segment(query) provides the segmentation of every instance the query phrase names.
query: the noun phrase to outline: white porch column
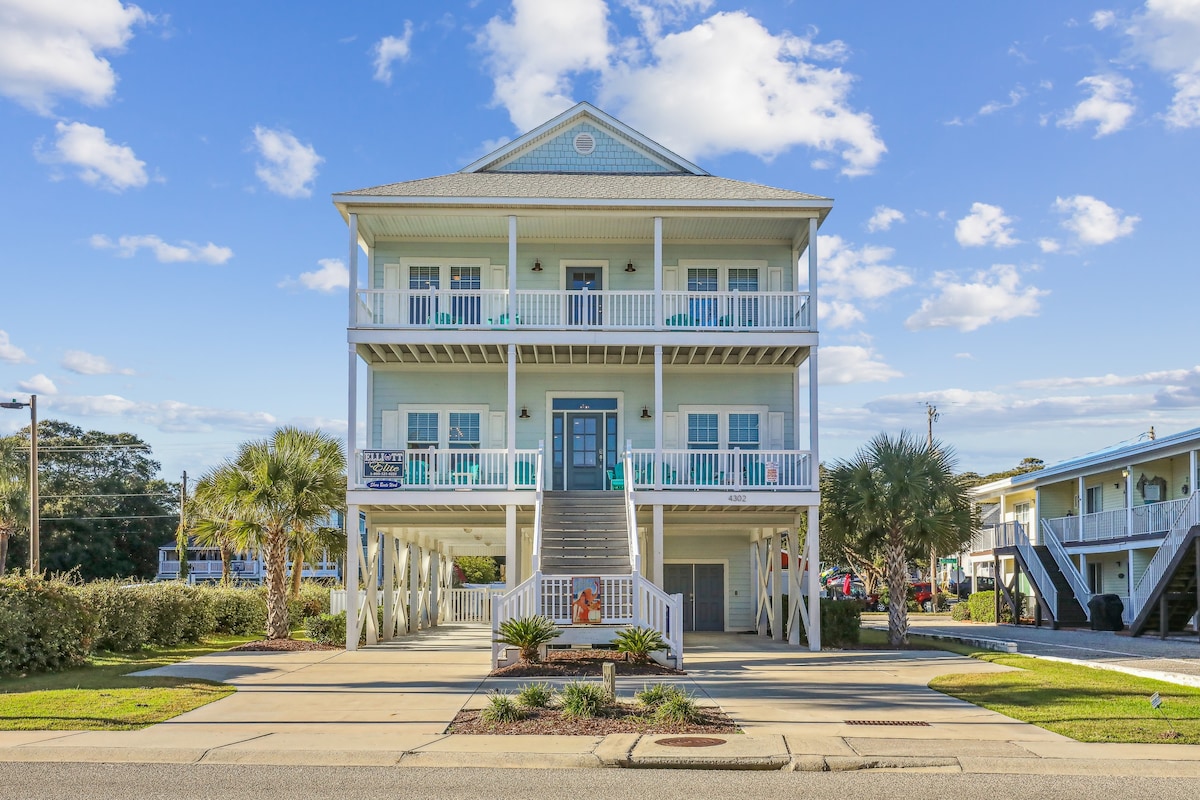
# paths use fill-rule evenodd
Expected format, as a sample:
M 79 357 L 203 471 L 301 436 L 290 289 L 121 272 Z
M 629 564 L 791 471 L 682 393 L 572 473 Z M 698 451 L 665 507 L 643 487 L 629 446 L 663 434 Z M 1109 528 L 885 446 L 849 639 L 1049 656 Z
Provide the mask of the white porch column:
M 409 570 L 408 583 L 408 631 L 410 635 L 416 633 L 420 626 L 421 547 L 414 541 L 408 541 L 408 566 Z
M 794 524 L 788 532 L 787 554 L 788 562 L 788 606 L 787 623 L 785 628 L 789 644 L 800 645 L 800 623 L 802 616 L 800 612 L 804 598 L 801 586 L 802 567 L 803 563 L 798 548 L 799 526 Z
M 784 584 L 783 575 L 782 555 L 783 551 L 781 533 L 779 529 L 772 529 L 771 568 L 771 595 L 773 623 L 771 627 L 772 639 L 777 642 L 783 641 L 785 621 L 783 615 L 783 588 Z
M 815 490 L 819 487 L 819 439 L 818 416 L 818 349 L 815 344 L 808 353 L 809 367 L 809 448 L 811 452 L 810 461 L 810 481 Z M 808 228 L 809 322 L 814 333 L 818 330 L 818 310 L 817 306 L 818 286 L 818 261 L 817 234 L 818 220 L 810 217 Z
M 661 345 L 655 345 L 654 350 L 654 453 L 651 466 L 651 470 L 653 477 L 653 488 L 657 490 L 662 488 L 663 482 L 663 442 L 664 436 L 663 427 L 664 423 L 663 354 L 663 349 Z
M 352 212 L 349 216 L 349 242 L 348 265 L 349 278 L 348 287 L 348 327 L 355 327 L 357 323 L 357 290 L 359 281 L 358 268 L 358 254 L 359 250 L 358 239 L 358 214 Z
M 1189 494 L 1198 491 L 1197 482 L 1198 475 L 1197 472 L 1197 460 L 1198 450 L 1193 450 L 1189 452 L 1189 472 L 1187 482 L 1189 490 Z
M 436 627 L 440 620 L 441 593 L 442 557 L 439 544 L 439 549 L 432 551 L 431 556 L 429 583 L 430 598 L 429 603 L 429 627 Z
M 809 219 L 808 230 L 808 280 L 809 302 L 809 323 L 813 331 L 818 330 L 818 315 L 817 310 L 818 288 L 818 260 L 817 239 L 818 219 L 814 217 Z
M 347 505 L 346 528 L 347 544 L 345 573 L 346 609 L 346 649 L 352 651 L 357 649 L 359 634 L 358 625 L 359 563 L 361 551 L 361 544 L 359 530 L 359 510 L 357 505 Z
M 654 294 L 653 309 L 655 330 L 664 329 L 663 280 L 662 245 L 662 217 L 654 217 L 654 242 L 653 247 L 654 269 Z M 660 407 L 656 409 L 656 414 L 660 413 Z
M 366 644 L 371 645 L 378 643 L 378 626 L 379 542 L 379 537 L 377 532 L 368 524 L 366 536 L 366 557 L 363 576 L 365 592 L 365 636 Z
M 1124 468 L 1125 474 L 1125 495 L 1126 517 L 1126 535 L 1132 535 L 1133 531 L 1132 518 L 1133 520 L 1133 466 L 1130 464 Z M 1127 575 L 1132 571 L 1130 570 Z
M 651 566 L 651 579 L 654 584 L 661 589 L 664 584 L 664 510 L 662 505 L 657 503 L 651 507 L 653 514 L 652 529 Z
M 379 637 L 383 641 L 391 641 L 394 637 L 397 622 L 396 617 L 396 538 L 394 534 L 390 532 L 384 534 L 382 559 L 384 580 L 382 601 L 383 617 L 383 627 Z
M 506 588 L 511 589 L 516 587 L 520 582 L 519 576 L 521 568 L 520 563 L 520 551 L 516 518 L 516 505 L 505 505 L 506 540 L 505 554 L 506 574 Z
M 817 652 L 821 651 L 821 623 L 819 577 L 820 567 L 819 508 L 811 505 L 808 509 L 806 544 L 808 575 L 808 603 L 809 623 L 808 638 L 810 651 Z
M 506 430 L 507 440 L 506 445 L 507 449 L 506 470 L 508 477 L 508 488 L 511 492 L 516 489 L 515 461 L 517 414 L 516 409 L 516 345 L 509 343 L 507 351 L 508 358 L 507 371 L 507 419 Z
M 516 215 L 509 215 L 508 220 L 508 288 L 507 295 L 508 319 L 511 325 L 515 325 L 516 317 L 517 264 L 517 219 Z

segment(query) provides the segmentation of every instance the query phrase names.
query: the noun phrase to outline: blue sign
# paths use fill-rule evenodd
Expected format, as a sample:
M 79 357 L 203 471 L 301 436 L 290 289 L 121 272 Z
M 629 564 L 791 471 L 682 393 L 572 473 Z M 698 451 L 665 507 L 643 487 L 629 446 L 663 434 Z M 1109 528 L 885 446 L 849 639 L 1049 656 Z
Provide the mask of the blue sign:
M 363 478 L 367 480 L 368 488 L 399 488 L 399 483 L 403 482 L 406 456 L 406 450 L 363 450 Z M 376 487 L 372 486 L 372 479 L 387 479 L 398 484 L 396 486 Z
M 390 479 L 367 480 L 366 485 L 367 489 L 382 489 L 387 490 L 398 489 L 402 487 L 402 482 Z

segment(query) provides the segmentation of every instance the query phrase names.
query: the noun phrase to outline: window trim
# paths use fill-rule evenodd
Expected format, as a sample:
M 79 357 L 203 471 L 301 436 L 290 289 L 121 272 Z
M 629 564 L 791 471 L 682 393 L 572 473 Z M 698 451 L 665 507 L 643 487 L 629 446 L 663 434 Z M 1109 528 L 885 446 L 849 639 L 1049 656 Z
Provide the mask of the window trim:
M 740 446 L 729 444 L 729 418 L 731 414 L 756 414 L 759 419 L 759 450 L 767 449 L 764 440 L 764 431 L 768 432 L 770 407 L 766 405 L 720 405 L 678 405 L 679 441 L 684 449 L 688 449 L 689 440 L 688 419 L 689 414 L 718 414 L 718 450 L 730 450 Z
M 408 418 L 410 413 L 438 413 L 438 442 L 436 450 L 450 450 L 449 421 L 450 413 L 477 413 L 479 417 L 480 444 L 479 449 L 489 449 L 484 446 L 489 440 L 490 406 L 485 404 L 458 404 L 446 406 L 432 406 L 428 404 L 399 404 L 396 409 L 400 415 L 399 426 L 401 434 L 401 444 L 403 449 L 408 449 Z

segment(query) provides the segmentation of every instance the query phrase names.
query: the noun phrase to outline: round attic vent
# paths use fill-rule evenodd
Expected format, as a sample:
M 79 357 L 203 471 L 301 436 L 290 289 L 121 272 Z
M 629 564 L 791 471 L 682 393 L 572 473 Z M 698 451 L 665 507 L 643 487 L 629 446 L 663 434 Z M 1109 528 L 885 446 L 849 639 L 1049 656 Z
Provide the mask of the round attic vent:
M 595 140 L 592 134 L 585 132 L 581 132 L 574 137 L 573 144 L 575 151 L 581 155 L 589 155 L 595 150 Z

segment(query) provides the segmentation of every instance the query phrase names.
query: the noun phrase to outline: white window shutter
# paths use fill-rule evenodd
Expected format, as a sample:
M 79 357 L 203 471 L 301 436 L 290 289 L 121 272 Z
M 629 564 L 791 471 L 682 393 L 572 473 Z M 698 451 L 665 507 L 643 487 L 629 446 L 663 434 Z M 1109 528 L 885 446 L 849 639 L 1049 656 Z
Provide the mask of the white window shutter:
M 488 447 L 494 449 L 501 449 L 506 447 L 506 412 L 501 411 L 489 412 Z
M 384 410 L 382 413 L 382 447 L 385 449 L 400 449 L 400 426 L 399 422 L 400 414 L 399 410 Z
M 664 274 L 663 287 L 664 291 L 675 291 L 680 290 L 678 279 L 678 267 L 674 266 L 663 266 L 663 273 Z
M 768 415 L 768 440 L 766 449 L 771 450 L 783 450 L 785 446 L 784 441 L 784 420 L 785 416 L 783 412 L 770 412 Z
M 663 447 L 667 450 L 675 450 L 680 448 L 679 439 L 679 422 L 680 416 L 678 412 L 667 412 L 663 414 Z
M 504 265 L 489 265 L 488 272 L 490 279 L 489 284 L 484 288 L 499 289 L 505 289 L 507 285 L 507 267 Z
M 383 274 L 383 289 L 391 291 L 395 291 L 400 289 L 400 264 L 385 264 Z
M 783 291 L 782 285 L 783 283 L 783 269 L 778 267 L 773 267 L 768 269 L 768 291 L 775 292 Z

